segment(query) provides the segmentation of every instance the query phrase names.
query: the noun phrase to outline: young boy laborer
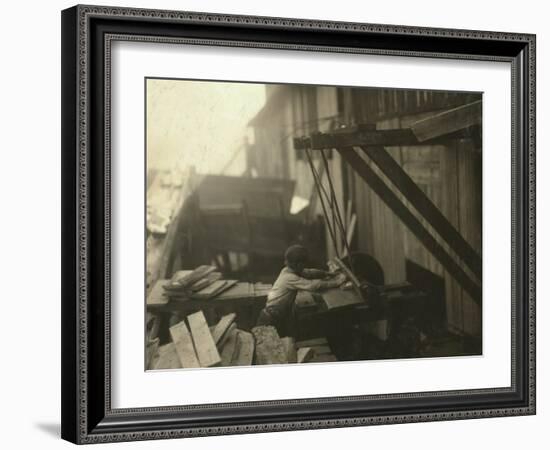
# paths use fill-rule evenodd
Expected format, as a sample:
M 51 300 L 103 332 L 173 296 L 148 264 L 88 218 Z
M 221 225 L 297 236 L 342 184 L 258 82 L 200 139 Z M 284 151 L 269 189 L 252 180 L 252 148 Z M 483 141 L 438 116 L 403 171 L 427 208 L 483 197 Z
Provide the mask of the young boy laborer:
M 298 291 L 317 291 L 340 286 L 345 280 L 345 276 L 341 274 L 332 274 L 322 270 L 305 268 L 308 258 L 307 249 L 300 245 L 292 245 L 285 252 L 285 265 L 268 294 L 266 306 L 260 313 L 256 325 L 273 325 L 277 330 L 280 337 L 294 334 L 294 301 Z

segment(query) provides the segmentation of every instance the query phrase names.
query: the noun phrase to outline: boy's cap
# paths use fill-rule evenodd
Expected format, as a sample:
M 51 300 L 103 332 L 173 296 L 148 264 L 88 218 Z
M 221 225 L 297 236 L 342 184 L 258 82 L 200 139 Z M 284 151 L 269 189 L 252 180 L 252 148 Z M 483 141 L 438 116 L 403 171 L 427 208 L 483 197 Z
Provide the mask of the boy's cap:
M 288 247 L 285 253 L 285 261 L 290 264 L 305 263 L 308 257 L 308 251 L 304 246 L 300 245 L 293 245 Z

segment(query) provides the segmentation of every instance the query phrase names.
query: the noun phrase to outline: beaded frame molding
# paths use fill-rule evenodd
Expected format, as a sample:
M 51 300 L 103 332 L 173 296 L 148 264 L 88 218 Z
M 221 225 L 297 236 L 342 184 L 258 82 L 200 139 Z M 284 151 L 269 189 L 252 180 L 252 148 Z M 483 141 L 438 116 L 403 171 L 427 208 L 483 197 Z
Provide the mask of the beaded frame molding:
M 535 35 L 523 34 L 279 18 L 227 15 L 80 5 L 62 11 L 62 437 L 78 444 L 260 432 L 535 414 Z M 512 212 L 512 338 L 511 343 L 512 361 L 511 386 L 502 388 L 306 399 L 127 409 L 111 408 L 110 303 L 110 88 L 111 44 L 117 40 L 200 45 L 237 46 L 253 48 L 391 55 L 510 62 L 512 70 Z

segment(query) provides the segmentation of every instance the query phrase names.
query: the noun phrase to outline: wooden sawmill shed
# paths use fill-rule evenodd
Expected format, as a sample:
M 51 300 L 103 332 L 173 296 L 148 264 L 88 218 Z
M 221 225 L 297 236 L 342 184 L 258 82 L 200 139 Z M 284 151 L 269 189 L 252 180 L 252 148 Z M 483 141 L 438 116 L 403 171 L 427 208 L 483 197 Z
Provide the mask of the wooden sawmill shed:
M 318 132 L 328 133 L 362 124 L 370 124 L 378 130 L 391 129 L 405 129 L 422 120 L 462 106 L 480 102 L 482 94 L 436 91 L 294 85 L 266 85 L 266 105 L 250 122 L 254 137 L 247 154 L 248 173 L 252 176 L 290 179 L 296 182 L 295 194 L 310 201 L 310 215 L 321 215 L 322 211 L 316 199 L 312 171 L 302 150 L 295 148 L 292 138 L 311 135 Z M 329 169 L 338 203 L 345 212 L 348 207 L 356 218 L 356 226 L 351 245 L 353 250 L 366 253 L 374 257 L 383 268 L 386 284 L 410 281 L 428 280 L 434 286 L 440 285 L 449 330 L 461 334 L 480 337 L 481 333 L 481 301 L 475 301 L 457 279 L 426 247 L 409 228 L 337 151 L 327 151 Z M 423 145 L 393 145 L 384 148 L 429 199 L 480 258 L 482 253 L 481 218 L 482 168 L 481 127 L 477 124 L 458 137 L 451 134 Z M 457 255 L 436 236 L 436 241 L 443 246 L 452 259 Z M 333 256 L 334 252 L 327 235 L 326 242 L 327 256 Z M 469 274 L 468 268 L 457 258 L 457 264 Z M 420 221 L 430 230 L 428 222 L 420 217 Z M 391 191 L 402 197 L 389 182 Z

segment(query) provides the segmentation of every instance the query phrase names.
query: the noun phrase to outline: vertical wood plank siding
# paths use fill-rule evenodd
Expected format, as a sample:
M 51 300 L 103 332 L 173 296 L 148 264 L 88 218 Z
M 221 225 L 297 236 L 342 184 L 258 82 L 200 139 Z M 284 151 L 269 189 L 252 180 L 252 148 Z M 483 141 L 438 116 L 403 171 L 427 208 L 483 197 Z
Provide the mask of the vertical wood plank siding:
M 481 335 L 481 309 L 417 239 L 383 203 L 359 177 L 355 175 L 355 206 L 358 219 L 358 250 L 369 253 L 378 259 L 384 270 L 387 284 L 405 280 L 405 259 L 409 259 L 445 278 L 447 319 L 450 330 L 470 335 Z M 481 155 L 471 140 L 451 141 L 445 145 L 386 148 L 392 156 L 422 189 L 472 247 L 481 255 Z M 378 129 L 385 129 L 405 127 L 438 111 L 474 101 L 480 98 L 476 95 L 443 92 L 386 90 L 365 90 L 354 92 L 350 90 L 343 97 L 354 101 L 347 102 L 345 114 L 347 123 L 376 123 Z

